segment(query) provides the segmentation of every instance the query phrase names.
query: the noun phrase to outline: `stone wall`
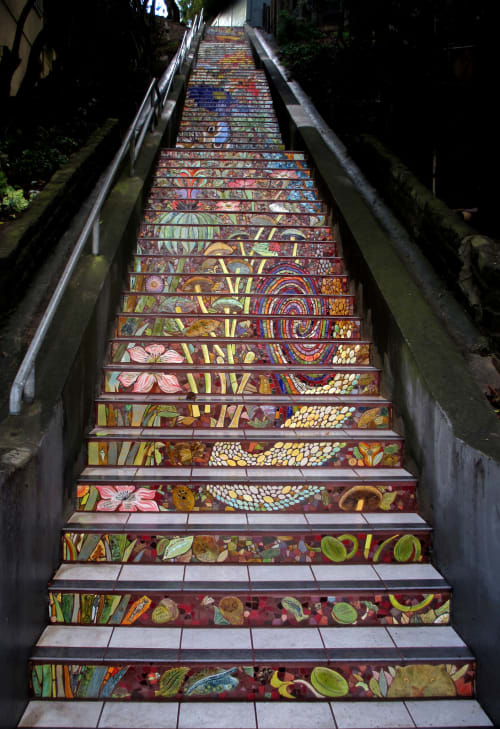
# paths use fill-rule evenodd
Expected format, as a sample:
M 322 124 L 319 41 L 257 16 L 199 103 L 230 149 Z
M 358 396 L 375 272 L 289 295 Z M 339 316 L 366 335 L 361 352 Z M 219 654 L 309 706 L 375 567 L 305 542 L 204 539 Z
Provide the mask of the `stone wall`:
M 489 337 L 495 350 L 500 351 L 500 244 L 479 234 L 457 214 L 431 193 L 400 160 L 382 145 L 379 140 L 369 135 L 362 135 L 350 150 L 356 160 L 372 183 L 382 195 L 443 278 L 471 313 L 477 323 Z

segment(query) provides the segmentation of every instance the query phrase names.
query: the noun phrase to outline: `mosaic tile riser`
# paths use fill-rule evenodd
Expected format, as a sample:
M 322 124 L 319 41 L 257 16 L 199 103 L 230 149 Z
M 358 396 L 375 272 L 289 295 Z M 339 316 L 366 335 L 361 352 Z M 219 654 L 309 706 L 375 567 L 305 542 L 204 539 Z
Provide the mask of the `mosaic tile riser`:
M 151 363 L 168 364 L 169 359 L 175 363 L 184 364 L 256 365 L 260 363 L 296 365 L 304 364 L 310 367 L 319 365 L 323 366 L 322 375 L 324 381 L 333 376 L 327 365 L 370 365 L 370 344 L 365 342 L 353 343 L 328 340 L 300 340 L 287 337 L 280 338 L 274 337 L 264 341 L 248 336 L 248 341 L 234 340 L 229 336 L 219 336 L 214 343 L 209 336 L 199 341 L 202 337 L 201 331 L 211 329 L 211 324 L 196 324 L 191 336 L 180 329 L 180 324 L 175 324 L 175 319 L 169 319 L 167 325 L 162 317 L 144 317 L 118 316 L 116 338 L 129 342 L 144 339 L 146 346 L 156 344 L 163 348 L 159 350 L 148 351 Z M 317 382 L 317 371 L 309 380 Z M 308 392 L 298 386 L 298 392 Z M 160 343 L 167 338 L 169 345 Z M 169 353 L 173 350 L 178 356 Z M 304 372 L 304 379 L 309 379 Z
M 320 395 L 377 395 L 379 385 L 377 372 L 359 373 L 330 371 L 324 376 L 324 368 L 316 369 L 290 365 L 284 369 L 267 372 L 262 370 L 263 361 L 249 356 L 249 348 L 243 358 L 247 357 L 246 365 L 238 367 L 237 357 L 233 357 L 235 367 L 219 363 L 209 369 L 205 362 L 197 364 L 197 370 L 190 366 L 180 369 L 179 365 L 172 370 L 165 366 L 161 371 L 175 375 L 177 381 L 175 392 L 179 393 L 176 407 L 183 408 L 182 395 L 201 394 L 275 395 L 306 395 L 314 398 Z M 115 369 L 108 365 L 104 373 L 103 392 L 131 392 L 130 407 L 134 409 L 134 401 L 143 391 L 152 394 L 164 392 L 156 380 L 148 380 L 147 389 L 137 383 L 138 378 L 123 375 L 132 367 Z M 112 347 L 112 358 L 114 362 L 130 362 L 130 346 L 139 346 L 114 343 Z M 208 358 L 221 356 L 207 344 L 204 353 L 199 345 L 191 350 L 192 360 L 196 355 L 208 353 Z M 190 418 L 204 418 L 201 408 L 190 403 Z M 134 370 L 159 374 L 156 368 L 148 368 L 135 363 Z M 134 412 L 128 412 L 122 424 L 127 424 L 131 418 L 140 413 L 140 403 Z M 173 409 L 166 405 L 163 417 L 173 418 Z M 269 418 L 269 405 L 264 401 L 260 407 Z M 170 349 L 177 351 L 181 348 L 173 344 Z M 373 427 L 379 427 L 374 417 Z M 248 402 L 249 413 L 254 412 Z M 236 396 L 235 403 L 242 404 Z M 147 343 L 142 349 L 147 350 Z M 209 412 L 216 412 L 211 407 Z
M 194 666 L 178 664 L 98 665 L 38 664 L 31 670 L 31 687 L 33 696 L 47 698 L 66 698 L 152 700 L 214 699 L 219 700 L 330 700 L 334 698 L 365 700 L 385 698 L 392 699 L 423 697 L 469 697 L 474 694 L 475 668 L 474 663 L 434 664 L 375 663 L 365 664 L 332 662 L 327 664 L 285 666 L 278 664 L 244 665 L 211 665 L 201 664 Z
M 152 404 L 154 403 L 110 403 L 106 405 L 97 404 L 97 426 L 117 427 L 196 428 L 225 428 L 231 425 L 238 409 L 240 421 L 247 428 L 308 428 L 312 427 L 376 429 L 385 429 L 391 426 L 391 407 L 385 406 L 374 407 L 370 404 L 310 405 L 263 405 L 243 403 L 229 405 L 213 403 L 199 405 L 200 413 L 195 417 L 191 403 Z M 198 375 L 201 386 L 202 375 Z M 212 394 L 217 390 L 212 389 Z
M 428 561 L 431 537 L 428 532 L 414 534 L 411 530 L 403 529 L 396 533 L 380 529 L 375 532 L 356 530 L 336 536 L 314 532 L 274 535 L 258 533 L 225 534 L 201 534 L 187 536 L 183 534 L 125 533 L 100 532 L 85 533 L 68 531 L 63 534 L 63 560 L 70 562 L 95 561 L 129 563 L 158 563 L 301 564 L 416 563 Z
M 450 593 L 427 593 L 379 594 L 368 591 L 364 594 L 310 592 L 291 595 L 248 593 L 243 592 L 219 594 L 215 591 L 200 594 L 191 592 L 146 592 L 131 593 L 121 592 L 111 594 L 67 592 L 49 592 L 49 619 L 52 623 L 94 625 L 111 625 L 152 627 L 164 625 L 182 627 L 242 626 L 251 627 L 315 627 L 397 625 L 449 624 Z
M 376 442 L 370 441 L 364 442 L 352 437 L 332 442 L 316 440 L 306 441 L 294 440 L 283 443 L 276 434 L 276 442 L 249 440 L 230 441 L 190 440 L 168 440 L 161 438 L 150 440 L 121 438 L 117 440 L 88 440 L 88 466 L 132 466 L 153 467 L 196 465 L 230 468 L 239 467 L 268 467 L 279 468 L 292 466 L 305 467 L 328 467 L 342 468 L 355 463 L 360 467 L 400 468 L 403 460 L 403 442 L 399 440 L 379 438 Z
M 307 513 L 350 513 L 361 509 L 367 513 L 410 512 L 415 510 L 415 483 L 404 486 L 397 483 L 371 484 L 351 482 L 329 486 L 324 484 L 290 483 L 270 484 L 236 483 L 218 484 L 174 483 L 154 483 L 150 485 L 79 484 L 77 490 L 77 509 L 82 511 L 121 512 L 153 512 L 157 511 L 188 512 L 221 512 L 228 511 L 275 512 L 279 511 Z

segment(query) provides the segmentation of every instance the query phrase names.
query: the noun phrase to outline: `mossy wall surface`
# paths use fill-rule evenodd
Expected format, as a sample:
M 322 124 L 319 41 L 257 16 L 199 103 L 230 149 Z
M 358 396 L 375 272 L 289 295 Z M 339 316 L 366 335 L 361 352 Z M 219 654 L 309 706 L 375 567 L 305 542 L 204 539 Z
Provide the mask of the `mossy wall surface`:
M 11 310 L 19 301 L 34 272 L 50 254 L 65 230 L 68 223 L 91 190 L 101 172 L 112 157 L 119 144 L 118 121 L 110 118 L 105 124 L 93 133 L 85 145 L 71 156 L 68 162 L 55 172 L 43 189 L 20 218 L 0 229 L 0 310 Z
M 453 211 L 431 193 L 400 160 L 382 145 L 380 141 L 369 135 L 364 135 L 359 138 L 351 151 L 371 181 L 386 200 L 443 278 L 474 317 L 475 321 L 485 329 L 496 349 L 500 349 L 500 246 L 494 241 L 478 233 Z
M 406 438 L 407 461 L 419 478 L 418 498 L 421 513 L 434 527 L 434 562 L 454 589 L 453 623 L 478 658 L 478 697 L 495 722 L 500 723 L 500 676 L 497 669 L 497 648 L 500 637 L 500 582 L 498 578 L 500 567 L 500 424 L 472 377 L 465 361 L 424 296 L 420 287 L 397 254 L 387 233 L 382 229 L 334 154 L 324 141 L 261 46 L 253 30 L 248 30 L 251 41 L 276 95 L 281 96 L 281 122 L 287 143 L 306 151 L 316 172 L 316 181 L 329 205 L 340 233 L 346 266 L 356 288 L 358 311 L 364 316 L 367 337 L 372 335 L 384 373 L 382 384 L 384 395 L 392 397 L 395 405 L 396 427 Z

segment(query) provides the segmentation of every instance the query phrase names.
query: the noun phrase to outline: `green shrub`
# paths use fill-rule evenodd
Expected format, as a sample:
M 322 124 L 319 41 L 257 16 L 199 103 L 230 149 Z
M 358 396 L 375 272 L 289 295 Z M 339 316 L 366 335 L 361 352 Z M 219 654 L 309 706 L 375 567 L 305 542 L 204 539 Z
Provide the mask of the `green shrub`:
M 9 185 L 7 185 L 2 196 L 1 209 L 2 213 L 10 217 L 14 217 L 26 209 L 30 203 L 25 197 L 22 189 L 16 189 Z
M 7 178 L 4 172 L 0 170 L 0 198 L 3 198 L 3 196 L 8 187 L 7 182 Z

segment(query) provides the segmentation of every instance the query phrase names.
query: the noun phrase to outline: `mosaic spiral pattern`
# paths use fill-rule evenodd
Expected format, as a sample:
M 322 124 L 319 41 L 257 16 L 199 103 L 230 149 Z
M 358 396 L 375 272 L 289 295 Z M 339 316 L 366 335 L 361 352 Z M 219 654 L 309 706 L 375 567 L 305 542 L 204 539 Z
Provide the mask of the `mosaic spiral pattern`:
M 311 320 L 307 317 L 324 315 L 319 291 L 313 277 L 304 275 L 303 270 L 293 264 L 276 265 L 269 273 L 276 277 L 260 281 L 256 288 L 256 293 L 273 295 L 260 298 L 254 307 L 254 314 L 263 315 L 305 317 L 301 319 L 280 319 L 266 320 L 258 319 L 257 328 L 258 335 L 265 339 L 294 338 L 300 340 L 295 343 L 267 346 L 270 360 L 278 364 L 288 363 L 319 364 L 330 361 L 333 347 L 315 342 L 303 342 L 302 339 L 326 339 L 332 337 L 332 321 L 326 317 L 320 320 Z

